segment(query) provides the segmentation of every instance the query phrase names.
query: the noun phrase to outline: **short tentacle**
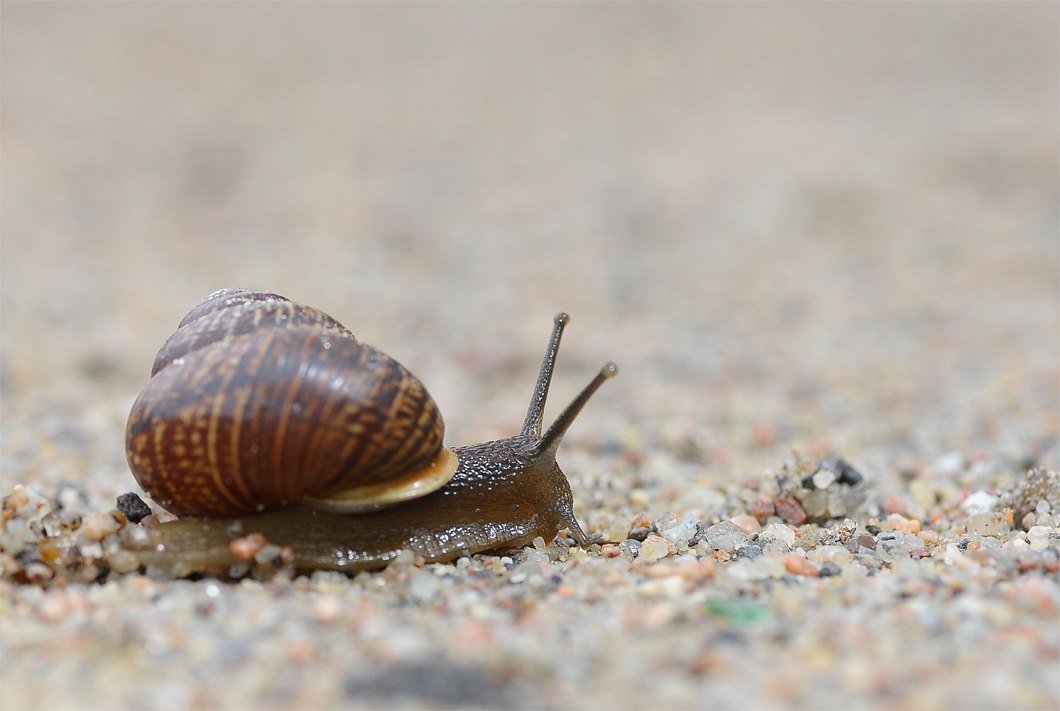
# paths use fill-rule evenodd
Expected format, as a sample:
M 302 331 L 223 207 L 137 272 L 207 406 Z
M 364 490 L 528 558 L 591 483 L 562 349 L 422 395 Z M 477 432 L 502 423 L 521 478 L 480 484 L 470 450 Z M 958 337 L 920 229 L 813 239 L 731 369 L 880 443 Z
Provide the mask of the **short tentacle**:
M 537 452 L 547 452 L 554 456 L 560 442 L 568 429 L 589 399 L 604 382 L 618 373 L 617 365 L 613 362 L 607 362 L 590 382 L 575 398 L 559 416 L 536 445 Z

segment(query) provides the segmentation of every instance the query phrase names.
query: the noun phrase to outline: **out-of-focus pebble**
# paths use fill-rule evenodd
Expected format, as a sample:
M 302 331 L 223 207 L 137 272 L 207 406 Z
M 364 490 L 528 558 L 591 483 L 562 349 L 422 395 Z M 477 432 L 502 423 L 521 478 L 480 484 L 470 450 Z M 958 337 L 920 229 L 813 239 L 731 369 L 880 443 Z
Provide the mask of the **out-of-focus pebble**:
M 650 502 L 650 499 L 648 493 L 642 489 L 631 489 L 626 497 L 631 505 L 636 508 L 644 508 L 648 506 Z
M 337 621 L 343 613 L 343 605 L 341 599 L 334 595 L 328 594 L 324 594 L 313 599 L 311 606 L 311 612 L 315 620 L 321 624 L 328 625 Z
M 965 522 L 966 533 L 983 536 L 997 536 L 1001 534 L 1004 529 L 1004 520 L 1001 514 L 995 513 L 980 513 L 969 516 Z
M 788 553 L 783 555 L 783 560 L 786 570 L 795 575 L 816 577 L 820 575 L 818 568 L 802 556 L 795 553 Z
M 748 507 L 748 513 L 753 516 L 759 519 L 765 519 L 776 513 L 774 501 L 768 497 L 760 496 L 755 499 Z
M 726 567 L 725 574 L 729 577 L 737 580 L 754 581 L 780 577 L 787 572 L 784 562 L 779 558 L 771 556 L 759 556 L 753 559 L 742 558 L 733 562 Z
M 940 472 L 950 474 L 956 473 L 962 470 L 965 465 L 965 457 L 959 452 L 954 451 L 941 456 L 937 458 L 934 464 L 935 468 Z
M 818 490 L 811 492 L 804 496 L 800 504 L 791 499 L 777 499 L 778 512 L 782 518 L 790 523 L 797 524 L 809 518 L 816 520 L 824 518 L 827 512 L 828 498 L 827 492 Z M 793 506 L 784 505 L 782 509 L 781 500 L 793 502 Z M 795 510 L 794 506 L 800 507 L 799 509 Z
M 230 542 L 229 546 L 235 556 L 241 560 L 246 561 L 253 560 L 258 553 L 266 546 L 267 542 L 263 534 L 255 532 L 246 536 L 234 539 Z
M 830 486 L 835 482 L 837 478 L 835 473 L 829 469 L 821 469 L 813 475 L 812 480 L 814 487 L 821 490 L 827 489 Z
M 1033 526 L 1027 532 L 1027 542 L 1032 550 L 1041 550 L 1048 546 L 1051 538 L 1053 538 L 1056 544 L 1060 544 L 1060 535 L 1057 531 L 1050 527 L 1044 526 Z
M 951 543 L 946 548 L 943 558 L 945 564 L 966 570 L 972 570 L 978 567 L 977 563 L 960 551 L 958 547 Z
M 83 537 L 90 541 L 100 541 L 108 535 L 117 532 L 119 528 L 119 524 L 110 514 L 102 513 L 95 513 L 86 517 L 83 521 L 81 529 L 81 533 Z
M 786 522 L 792 525 L 800 525 L 807 520 L 807 512 L 802 504 L 790 497 L 783 496 L 777 498 L 774 502 L 777 514 Z
M 435 598 L 442 586 L 442 581 L 440 577 L 434 574 L 432 570 L 424 568 L 413 571 L 409 580 L 408 587 L 409 595 L 414 599 L 420 602 L 427 602 Z
M 761 530 L 761 525 L 755 517 L 744 514 L 743 514 L 732 517 L 730 521 L 748 534 L 755 533 Z
M 998 499 L 985 491 L 980 490 L 968 496 L 961 504 L 961 509 L 969 516 L 988 513 L 992 510 Z
M 28 504 L 29 498 L 24 486 L 20 484 L 14 486 L 10 493 L 4 498 L 4 510 L 13 516 L 19 513 Z
M 893 513 L 888 516 L 887 521 L 894 530 L 899 531 L 905 534 L 916 534 L 920 532 L 921 526 L 920 521 L 915 519 L 907 518 L 897 513 Z

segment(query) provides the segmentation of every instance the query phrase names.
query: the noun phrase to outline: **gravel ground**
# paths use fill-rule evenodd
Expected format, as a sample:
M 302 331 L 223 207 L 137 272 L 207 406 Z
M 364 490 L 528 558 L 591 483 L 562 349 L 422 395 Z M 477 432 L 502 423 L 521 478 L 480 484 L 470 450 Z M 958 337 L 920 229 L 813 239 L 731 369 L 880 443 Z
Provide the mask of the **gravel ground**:
M 1060 11 L 1056 3 L 810 4 L 40 4 L 2 5 L 2 397 L 0 579 L 0 705 L 4 708 L 1057 708 L 1060 704 L 1060 144 Z M 123 456 L 124 420 L 159 347 L 186 311 L 213 289 L 235 286 L 272 290 L 326 311 L 416 372 L 439 403 L 454 445 L 504 436 L 518 430 L 553 313 L 572 313 L 546 420 L 609 358 L 622 369 L 589 404 L 559 452 L 585 530 L 616 543 L 580 550 L 563 537 L 521 550 L 425 566 L 405 559 L 376 574 L 299 573 L 264 557 L 216 578 L 180 579 L 130 558 L 127 545 L 145 526 L 111 514 L 117 495 L 137 490 Z

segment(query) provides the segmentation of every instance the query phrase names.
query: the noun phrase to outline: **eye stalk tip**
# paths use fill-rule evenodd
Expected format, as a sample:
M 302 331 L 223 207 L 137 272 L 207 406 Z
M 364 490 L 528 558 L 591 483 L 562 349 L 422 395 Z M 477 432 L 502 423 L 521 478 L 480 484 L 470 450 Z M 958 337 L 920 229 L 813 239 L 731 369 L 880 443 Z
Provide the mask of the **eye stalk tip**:
M 570 318 L 569 314 L 561 311 L 555 315 L 554 320 L 555 324 L 560 325 L 565 325 L 569 322 Z
M 618 374 L 618 367 L 613 361 L 609 361 L 603 365 L 601 369 L 600 374 L 603 378 L 609 378 L 613 377 Z

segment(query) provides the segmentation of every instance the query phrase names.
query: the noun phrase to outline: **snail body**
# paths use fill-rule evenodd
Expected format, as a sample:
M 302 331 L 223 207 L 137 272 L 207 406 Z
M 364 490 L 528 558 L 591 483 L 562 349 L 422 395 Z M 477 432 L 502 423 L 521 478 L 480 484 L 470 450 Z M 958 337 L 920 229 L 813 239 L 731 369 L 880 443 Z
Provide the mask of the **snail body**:
M 444 445 L 444 422 L 426 388 L 396 360 L 362 342 L 332 317 L 271 293 L 228 289 L 210 295 L 188 314 L 157 356 L 151 378 L 131 410 L 126 436 L 127 457 L 136 480 L 161 506 L 182 519 L 154 526 L 139 556 L 142 563 L 179 564 L 190 572 L 234 564 L 231 539 L 254 532 L 293 551 L 295 567 L 357 570 L 380 567 L 407 550 L 428 561 L 447 561 L 467 552 L 519 547 L 539 536 L 549 540 L 566 527 L 580 546 L 590 543 L 574 516 L 570 485 L 554 458 L 559 442 L 591 394 L 618 370 L 609 362 L 542 436 L 542 415 L 566 314 L 558 314 L 522 431 L 510 438 L 450 449 Z

